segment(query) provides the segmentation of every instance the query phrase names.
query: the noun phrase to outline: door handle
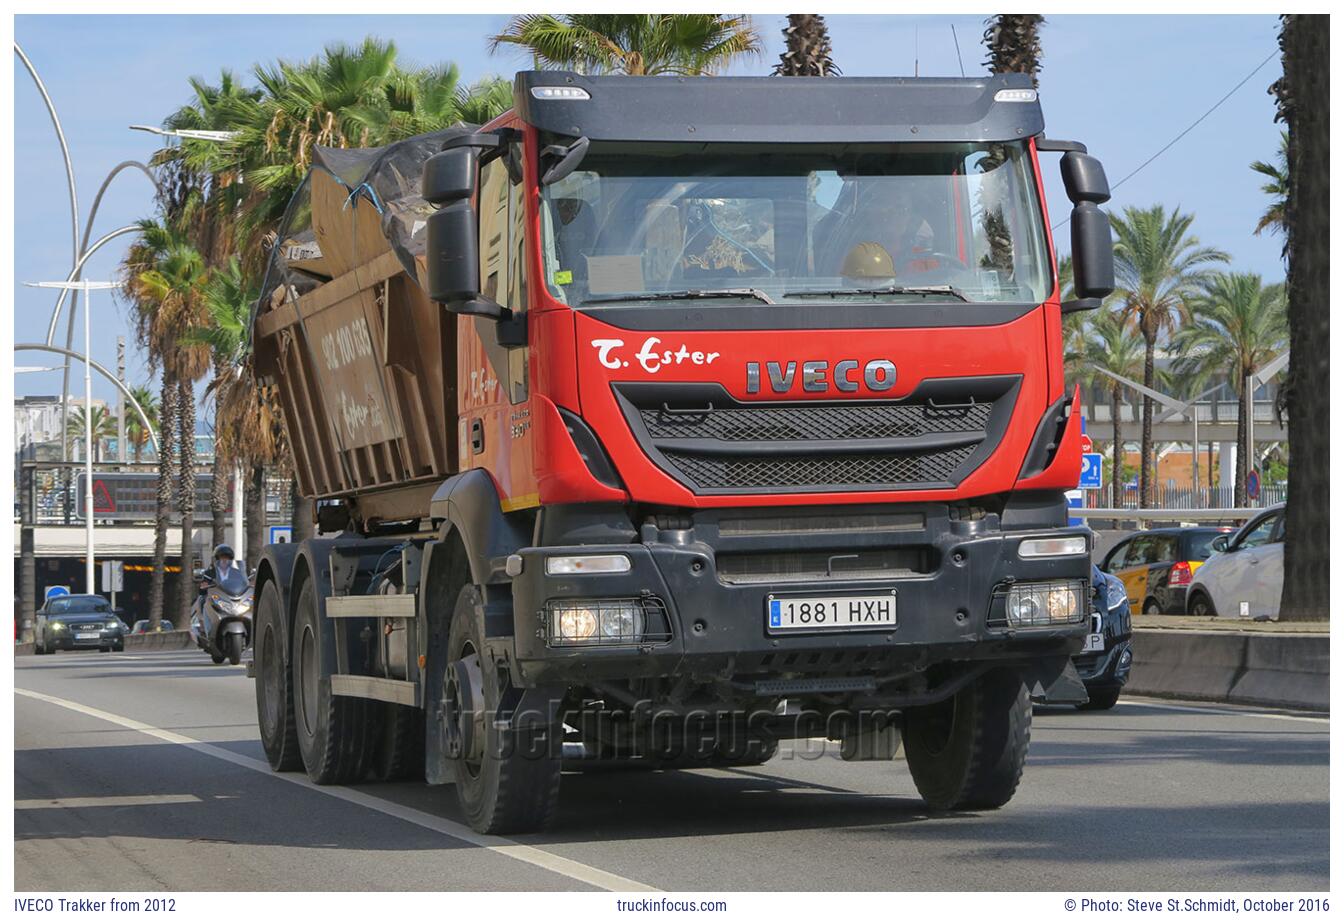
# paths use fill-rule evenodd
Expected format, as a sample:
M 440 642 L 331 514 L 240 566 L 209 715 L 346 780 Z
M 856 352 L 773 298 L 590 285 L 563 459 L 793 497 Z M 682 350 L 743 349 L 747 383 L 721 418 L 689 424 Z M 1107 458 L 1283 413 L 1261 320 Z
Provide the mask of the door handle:
M 472 420 L 470 430 L 470 441 L 472 452 L 476 455 L 484 452 L 484 442 L 483 421 L 478 418 Z

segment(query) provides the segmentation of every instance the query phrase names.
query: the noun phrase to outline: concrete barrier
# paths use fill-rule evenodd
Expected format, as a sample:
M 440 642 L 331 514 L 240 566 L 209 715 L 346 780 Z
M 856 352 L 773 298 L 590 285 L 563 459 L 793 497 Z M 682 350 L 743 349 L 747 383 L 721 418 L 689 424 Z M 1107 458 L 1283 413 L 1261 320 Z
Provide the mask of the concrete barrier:
M 1161 697 L 1322 711 L 1329 711 L 1329 635 L 1286 635 L 1197 631 L 1136 630 L 1133 640 L 1134 662 L 1126 691 Z
M 126 651 L 181 650 L 195 647 L 189 631 L 183 630 L 136 635 L 128 635 L 125 639 Z M 15 643 L 14 652 L 15 656 L 35 654 L 34 643 Z

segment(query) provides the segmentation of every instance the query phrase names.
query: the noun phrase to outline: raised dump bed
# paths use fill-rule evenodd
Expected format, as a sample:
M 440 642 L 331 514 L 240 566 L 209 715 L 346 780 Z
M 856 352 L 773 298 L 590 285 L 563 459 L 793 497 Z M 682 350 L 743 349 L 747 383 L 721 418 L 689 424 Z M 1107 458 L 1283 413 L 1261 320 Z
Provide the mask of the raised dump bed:
M 420 165 L 450 137 L 471 129 L 459 128 L 418 136 L 384 148 L 351 150 L 316 147 L 313 168 L 286 210 L 253 322 L 254 363 L 260 377 L 277 385 L 301 493 L 319 499 L 344 499 L 360 525 L 420 517 L 435 487 L 458 469 L 456 426 L 456 318 L 426 296 L 423 288 L 425 219 L 433 209 L 419 196 Z

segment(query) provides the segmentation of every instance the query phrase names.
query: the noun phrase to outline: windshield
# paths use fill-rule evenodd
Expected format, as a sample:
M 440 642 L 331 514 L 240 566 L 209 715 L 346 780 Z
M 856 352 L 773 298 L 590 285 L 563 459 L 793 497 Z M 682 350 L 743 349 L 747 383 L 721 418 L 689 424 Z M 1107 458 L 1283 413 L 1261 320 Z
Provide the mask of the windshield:
M 249 586 L 248 577 L 237 562 L 233 562 L 226 567 L 222 567 L 217 563 L 214 569 L 217 587 L 224 592 L 235 597 L 245 593 Z
M 1039 202 L 1026 145 L 958 143 L 881 145 L 631 145 L 593 143 L 579 170 L 543 189 L 543 246 L 548 286 L 554 297 L 574 306 L 608 302 L 650 303 L 677 297 L 705 298 L 705 306 L 731 307 L 760 302 L 856 301 L 1040 303 L 1049 295 L 1052 277 Z
M 111 605 L 106 599 L 99 597 L 80 597 L 76 596 L 52 600 L 48 603 L 47 611 L 50 615 L 111 612 Z

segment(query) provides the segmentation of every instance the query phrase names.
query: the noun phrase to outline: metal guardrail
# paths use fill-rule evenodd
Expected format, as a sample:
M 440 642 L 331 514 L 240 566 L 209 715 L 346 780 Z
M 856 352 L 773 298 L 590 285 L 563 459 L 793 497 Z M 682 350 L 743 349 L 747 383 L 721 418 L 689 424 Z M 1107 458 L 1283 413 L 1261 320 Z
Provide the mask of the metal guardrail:
M 1239 508 L 1182 509 L 1156 508 L 1071 508 L 1070 516 L 1104 520 L 1125 520 L 1163 522 L 1209 521 L 1220 522 L 1245 521 L 1267 509 L 1263 507 L 1243 507 Z

